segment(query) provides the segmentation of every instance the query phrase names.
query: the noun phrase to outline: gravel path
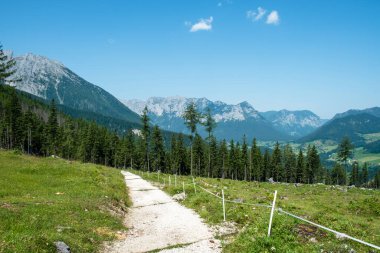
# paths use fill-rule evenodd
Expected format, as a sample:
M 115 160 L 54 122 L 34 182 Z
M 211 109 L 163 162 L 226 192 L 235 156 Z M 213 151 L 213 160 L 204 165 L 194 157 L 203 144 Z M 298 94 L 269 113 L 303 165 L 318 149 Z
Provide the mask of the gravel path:
M 201 219 L 195 212 L 183 206 L 176 202 L 168 195 L 133 173 L 122 171 L 126 182 L 133 205 L 128 214 L 125 220 L 125 224 L 129 229 L 126 238 L 118 241 L 106 247 L 105 252 L 109 253 L 144 252 L 163 249 L 159 252 L 171 253 L 178 252 L 200 252 L 208 253 L 221 252 L 220 241 L 215 239 L 211 230 Z M 182 247 L 178 245 L 187 245 Z

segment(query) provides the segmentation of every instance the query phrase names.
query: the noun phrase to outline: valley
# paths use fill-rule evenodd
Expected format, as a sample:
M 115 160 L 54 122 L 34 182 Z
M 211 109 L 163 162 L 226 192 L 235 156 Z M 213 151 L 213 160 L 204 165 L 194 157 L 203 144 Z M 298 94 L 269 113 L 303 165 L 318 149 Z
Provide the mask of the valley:
M 160 0 L 96 1 L 3 1 L 0 24 L 0 253 L 279 253 L 372 253 L 380 251 L 380 72 L 380 0 L 312 1 L 246 1 L 220 0 L 164 1 Z

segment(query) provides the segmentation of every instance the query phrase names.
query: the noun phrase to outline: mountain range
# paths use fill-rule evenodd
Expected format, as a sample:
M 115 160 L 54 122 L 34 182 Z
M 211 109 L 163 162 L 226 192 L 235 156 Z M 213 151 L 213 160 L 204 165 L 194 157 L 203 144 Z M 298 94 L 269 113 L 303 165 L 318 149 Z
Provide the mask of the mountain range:
M 235 105 L 227 104 L 220 101 L 211 101 L 206 98 L 188 98 L 176 96 L 178 97 L 151 97 L 145 101 L 136 99 L 128 100 L 121 100 L 125 105 L 138 114 L 141 114 L 145 106 L 147 106 L 152 123 L 158 125 L 164 129 L 177 132 L 188 132 L 185 126 L 182 116 L 186 107 L 190 102 L 194 102 L 198 110 L 204 114 L 209 107 L 213 117 L 217 124 L 214 135 L 220 139 L 241 139 L 243 132 L 248 139 L 255 137 L 261 140 L 290 140 L 306 135 L 322 125 L 324 121 L 310 111 L 288 111 L 288 110 L 264 112 L 258 112 L 252 105 L 245 101 Z M 206 137 L 206 132 L 200 128 L 200 134 Z
M 299 138 L 308 134 L 312 132 L 324 124 L 327 120 L 321 118 L 314 113 L 308 110 L 289 111 L 284 109 L 279 111 L 272 111 L 262 112 L 261 115 L 272 123 L 276 129 L 288 134 L 294 138 Z
M 330 120 L 322 126 L 310 134 L 300 139 L 301 142 L 306 142 L 316 140 L 332 140 L 338 142 L 344 137 L 348 137 L 357 145 L 361 146 L 367 143 L 373 142 L 364 135 L 380 133 L 380 107 L 374 107 L 362 110 L 350 110 L 343 113 L 337 114 Z
M 112 95 L 103 89 L 85 80 L 76 74 L 59 62 L 51 60 L 47 58 L 29 53 L 29 54 L 15 58 L 16 64 L 16 68 L 15 79 L 21 79 L 21 81 L 15 83 L 15 88 L 47 100 L 53 99 L 58 103 L 70 107 L 74 109 L 92 112 L 106 116 L 120 119 L 135 123 L 140 123 L 140 117 L 128 108 Z
M 22 80 L 14 84 L 17 89 L 31 94 L 47 101 L 54 99 L 66 111 L 74 116 L 94 120 L 110 128 L 114 128 L 121 132 L 126 128 L 138 128 L 140 124 L 140 115 L 144 107 L 148 107 L 152 124 L 156 124 L 165 130 L 176 132 L 189 133 L 183 122 L 182 115 L 188 103 L 194 102 L 199 110 L 204 114 L 209 107 L 218 125 L 214 133 L 219 138 L 241 140 L 244 133 L 249 140 L 255 137 L 260 140 L 280 140 L 284 141 L 295 140 L 302 142 L 307 142 L 315 140 L 333 140 L 337 142 L 346 135 L 357 143 L 369 143 L 366 134 L 380 133 L 380 108 L 376 107 L 363 110 L 350 110 L 346 112 L 337 114 L 329 121 L 322 119 L 312 112 L 307 110 L 295 111 L 284 110 L 276 111 L 258 112 L 248 101 L 233 105 L 218 101 L 212 101 L 206 98 L 164 97 L 152 97 L 145 101 L 133 99 L 120 101 L 105 90 L 85 80 L 59 62 L 41 56 L 30 54 L 15 58 L 17 71 L 14 78 Z M 198 132 L 203 136 L 207 136 L 201 125 Z M 376 150 L 378 140 L 369 142 Z

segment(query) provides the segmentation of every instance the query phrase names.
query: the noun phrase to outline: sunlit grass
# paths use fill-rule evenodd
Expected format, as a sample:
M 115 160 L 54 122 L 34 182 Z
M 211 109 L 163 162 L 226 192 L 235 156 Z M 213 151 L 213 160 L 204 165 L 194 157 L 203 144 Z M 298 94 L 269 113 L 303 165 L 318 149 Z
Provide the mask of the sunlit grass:
M 243 203 L 254 203 L 270 205 L 273 198 L 274 191 L 278 190 L 278 199 L 276 206 L 312 221 L 380 246 L 380 192 L 375 190 L 348 189 L 341 187 L 335 187 L 323 185 L 302 185 L 297 187 L 293 184 L 276 184 L 202 178 L 195 178 L 196 182 L 201 186 L 221 196 L 221 189 L 224 189 L 226 199 L 231 200 L 243 201 Z M 335 235 L 327 231 L 319 229 L 290 217 L 277 212 L 275 213 L 271 238 L 267 237 L 270 209 L 258 206 L 251 206 L 227 203 L 227 221 L 234 221 L 240 229 L 240 233 L 224 247 L 224 252 L 348 252 L 352 249 L 358 252 L 370 252 L 371 248 L 347 239 L 337 239 Z M 195 194 L 191 177 L 177 176 L 177 187 L 173 187 L 175 176 L 171 175 L 171 186 L 168 185 L 170 175 L 160 174 L 159 179 L 162 186 L 165 177 L 165 185 L 163 189 L 171 195 L 182 192 L 182 181 L 186 185 L 185 190 L 188 196 L 183 204 L 197 211 L 204 220 L 211 224 L 219 224 L 223 222 L 223 216 L 221 200 L 197 188 L 197 193 Z M 154 182 L 158 181 L 157 173 L 145 173 L 137 172 L 145 178 Z
M 56 252 L 54 241 L 63 241 L 70 246 L 73 252 L 96 252 L 104 240 L 111 240 L 115 238 L 116 231 L 124 229 L 121 218 L 111 214 L 109 210 L 125 210 L 128 202 L 126 188 L 120 171 L 102 166 L 90 164 L 83 164 L 55 158 L 40 158 L 1 151 L 0 156 L 0 252 Z

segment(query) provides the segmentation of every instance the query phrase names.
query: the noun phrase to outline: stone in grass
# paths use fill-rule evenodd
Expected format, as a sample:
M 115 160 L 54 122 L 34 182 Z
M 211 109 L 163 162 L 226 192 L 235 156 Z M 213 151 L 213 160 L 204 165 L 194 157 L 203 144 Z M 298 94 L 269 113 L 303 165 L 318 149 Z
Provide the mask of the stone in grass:
M 174 195 L 172 198 L 177 201 L 182 201 L 186 198 L 186 194 L 182 192 L 182 193 Z
M 272 179 L 274 178 L 270 178 L 269 177 L 268 182 L 273 184 L 274 183 L 276 182 Z
M 57 249 L 57 253 L 71 253 L 70 247 L 68 245 L 61 241 L 59 241 L 55 242 L 55 244 Z
M 241 198 L 237 198 L 237 199 L 232 200 L 237 203 L 242 203 L 245 201 Z
M 308 240 L 312 243 L 317 243 L 318 242 L 315 237 L 313 237 Z

